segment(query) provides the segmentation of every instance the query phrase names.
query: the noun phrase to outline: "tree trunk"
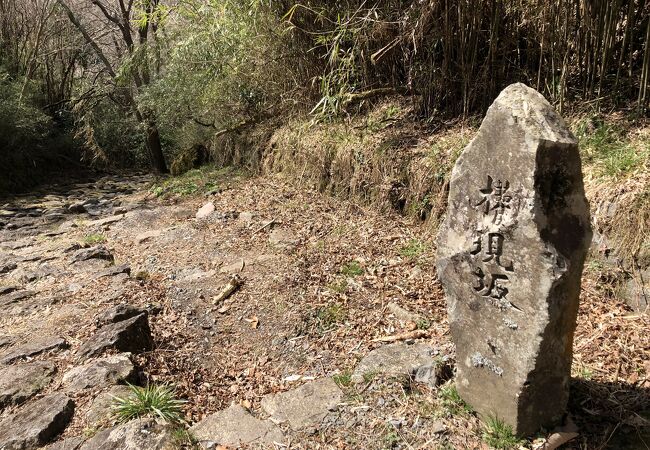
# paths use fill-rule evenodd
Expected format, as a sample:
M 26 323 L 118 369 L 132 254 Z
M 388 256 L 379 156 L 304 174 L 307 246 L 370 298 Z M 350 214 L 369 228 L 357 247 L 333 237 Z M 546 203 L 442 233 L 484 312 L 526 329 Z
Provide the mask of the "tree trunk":
M 163 174 L 169 173 L 169 171 L 164 158 L 158 129 L 156 125 L 153 121 L 147 121 L 147 130 L 146 145 L 150 155 L 152 168 L 157 172 Z

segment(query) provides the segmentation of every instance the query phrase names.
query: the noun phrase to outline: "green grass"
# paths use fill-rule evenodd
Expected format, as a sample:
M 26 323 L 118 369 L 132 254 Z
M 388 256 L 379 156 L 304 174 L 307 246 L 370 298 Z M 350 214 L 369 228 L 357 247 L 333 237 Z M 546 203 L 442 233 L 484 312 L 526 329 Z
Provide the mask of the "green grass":
M 585 165 L 594 167 L 596 175 L 602 178 L 620 179 L 640 168 L 650 160 L 650 142 L 644 139 L 636 140 L 631 139 L 621 127 L 615 124 L 605 122 L 594 117 L 590 117 L 578 122 L 574 128 L 578 140 Z
M 136 418 L 151 416 L 158 418 L 171 423 L 182 423 L 182 405 L 187 402 L 176 398 L 176 392 L 174 388 L 168 385 L 149 385 L 146 387 L 140 387 L 129 384 L 130 394 L 124 397 L 114 397 L 114 403 L 112 407 L 113 414 L 119 422 L 124 423 Z
M 421 319 L 417 321 L 416 325 L 418 330 L 426 330 L 430 328 L 431 324 L 427 319 Z
M 473 412 L 470 406 L 463 401 L 454 384 L 450 383 L 442 387 L 439 392 L 439 399 L 442 407 L 446 415 L 453 416 L 459 415 L 461 416 L 469 414 Z
M 150 188 L 150 193 L 159 198 L 182 197 L 198 194 L 204 194 L 214 192 L 220 185 L 221 181 L 234 177 L 241 176 L 241 173 L 231 168 L 227 168 L 219 169 L 211 165 L 207 165 L 200 168 L 191 170 L 181 175 L 177 176 L 162 178 L 156 181 Z
M 362 375 L 363 378 L 363 382 L 366 383 L 366 384 L 371 382 L 377 377 L 378 373 L 377 371 L 369 371 L 371 372 L 367 372 Z
M 346 388 L 351 386 L 352 384 L 352 372 L 348 370 L 341 373 L 337 374 L 333 376 L 333 380 L 340 386 L 338 387 Z
M 427 249 L 426 245 L 417 239 L 412 239 L 400 249 L 400 255 L 409 258 L 416 258 L 422 255 Z
M 94 245 L 99 244 L 106 242 L 106 237 L 102 234 L 92 234 L 85 236 L 83 240 L 84 244 L 90 245 Z
M 523 441 L 516 437 L 514 434 L 511 426 L 506 424 L 496 417 L 488 417 L 484 425 L 483 438 L 484 442 L 494 449 L 501 449 L 506 450 L 515 448 L 520 445 Z
M 365 272 L 357 261 L 352 261 L 342 266 L 340 270 L 341 274 L 348 277 L 352 277 L 361 275 Z
M 339 304 L 333 304 L 325 307 L 319 308 L 316 312 L 316 320 L 317 320 L 319 329 L 323 332 L 327 331 L 331 329 L 338 323 L 343 322 L 347 314 L 343 305 Z
M 337 293 L 342 294 L 346 292 L 348 287 L 347 279 L 346 281 L 344 278 L 344 280 L 333 282 L 328 285 L 328 289 Z

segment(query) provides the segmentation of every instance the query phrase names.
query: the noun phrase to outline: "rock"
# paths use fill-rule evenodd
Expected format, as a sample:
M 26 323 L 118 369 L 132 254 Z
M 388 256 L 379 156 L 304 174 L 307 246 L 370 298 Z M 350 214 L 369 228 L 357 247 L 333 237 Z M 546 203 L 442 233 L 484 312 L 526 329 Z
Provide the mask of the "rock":
M 17 264 L 13 261 L 3 261 L 1 262 L 0 263 L 0 274 L 11 272 L 17 268 Z
M 75 367 L 64 374 L 62 383 L 67 392 L 76 392 L 108 386 L 122 382 L 133 382 L 136 375 L 135 367 L 131 361 L 129 352 L 93 360 L 81 366 Z
M 160 229 L 158 230 L 151 230 L 138 234 L 135 238 L 135 242 L 136 244 L 140 244 L 153 238 L 158 237 L 162 234 L 164 230 Z
M 95 321 L 98 327 L 108 324 L 115 323 L 132 318 L 141 314 L 147 314 L 147 311 L 135 306 L 125 303 L 121 303 L 109 308 L 99 315 L 97 317 Z
M 647 269 L 635 273 L 635 277 L 626 280 L 621 287 L 621 295 L 627 305 L 631 307 L 635 312 L 639 313 L 650 312 L 650 268 L 645 268 Z
M 238 216 L 238 219 L 243 222 L 249 223 L 252 222 L 254 216 L 253 213 L 249 212 L 240 212 Z
M 95 335 L 82 345 L 77 351 L 77 358 L 81 360 L 100 355 L 108 349 L 112 349 L 124 352 L 138 353 L 142 351 L 147 351 L 153 349 L 153 341 L 146 314 L 140 314 L 140 315 L 115 323 L 100 328 Z
M 174 439 L 173 430 L 171 425 L 164 425 L 156 423 L 153 419 L 136 419 L 109 429 L 101 431 L 81 446 L 79 450 L 133 450 L 137 449 L 148 450 L 174 450 L 178 448 Z
M 215 444 L 219 445 L 237 447 L 241 445 L 264 445 L 268 447 L 272 446 L 274 442 L 284 443 L 284 436 L 281 430 L 273 422 L 266 420 L 260 420 L 254 417 L 239 405 L 233 405 L 226 409 L 211 415 L 191 427 L 190 432 L 203 446 L 209 448 Z
M 92 221 L 88 222 L 86 225 L 89 227 L 100 227 L 100 228 L 117 222 L 123 219 L 124 219 L 125 215 L 113 215 L 115 216 L 110 216 L 105 218 Z
M 51 336 L 36 338 L 35 340 L 12 348 L 10 352 L 1 357 L 0 362 L 3 364 L 10 364 L 18 360 L 34 356 L 45 352 L 68 348 L 68 344 L 64 338 Z
M 290 248 L 296 245 L 299 241 L 299 240 L 292 231 L 279 228 L 276 228 L 270 233 L 269 238 L 269 242 L 272 246 L 280 248 Z
M 430 346 L 422 343 L 408 344 L 401 342 L 381 346 L 372 351 L 364 358 L 358 364 L 352 376 L 352 382 L 357 383 L 364 382 L 364 378 L 370 375 L 399 376 L 409 376 L 420 367 L 434 362 L 434 355 L 438 353 Z
M 8 406 L 21 404 L 39 392 L 51 382 L 53 374 L 56 372 L 56 367 L 51 362 L 35 362 L 31 363 L 17 364 L 0 369 L 0 411 Z
M 20 289 L 20 287 L 16 285 L 2 285 L 4 286 L 0 286 L 0 296 L 2 296 L 11 293 Z
M 85 439 L 80 436 L 74 437 L 67 438 L 44 447 L 45 450 L 78 450 L 83 443 Z
M 99 245 L 86 249 L 81 249 L 77 251 L 73 254 L 72 261 L 74 263 L 88 260 L 93 259 L 97 259 L 106 260 L 112 262 L 114 261 L 114 258 L 110 251 L 103 245 Z
M 33 291 L 27 290 L 19 290 L 10 293 L 10 294 L 5 295 L 0 298 L 0 306 L 7 306 L 13 304 L 32 297 L 37 294 Z
M 93 401 L 91 406 L 86 414 L 86 419 L 91 426 L 104 424 L 110 421 L 113 412 L 112 407 L 115 401 L 115 397 L 124 398 L 128 397 L 131 393 L 131 389 L 127 386 L 123 385 L 116 385 L 98 395 Z
M 78 214 L 85 213 L 86 209 L 84 205 L 84 202 L 77 202 L 72 204 L 66 208 L 66 213 L 71 214 Z
M 265 396 L 261 401 L 261 405 L 265 412 L 271 415 L 271 419 L 275 421 L 287 422 L 295 432 L 310 427 L 317 427 L 330 412 L 335 410 L 341 399 L 342 393 L 336 383 L 330 377 L 318 380 L 310 381 L 295 389 L 277 394 Z
M 97 275 L 97 278 L 108 277 L 123 274 L 131 275 L 131 267 L 127 264 L 116 266 L 111 266 Z
M 6 418 L 0 422 L 0 449 L 7 450 L 17 450 L 37 448 L 43 445 L 63 431 L 72 418 L 74 410 L 74 402 L 65 395 L 59 393 L 46 396 L 32 403 L 25 405 L 14 414 Z
M 421 316 L 415 313 L 408 311 L 395 303 L 388 303 L 387 308 L 398 320 L 406 322 L 412 322 L 416 323 L 422 319 Z
M 202 219 L 206 218 L 210 215 L 215 211 L 215 205 L 211 202 L 207 202 L 209 203 L 204 204 L 196 213 L 195 217 L 198 219 Z
M 477 135 L 460 156 L 452 172 L 447 215 L 438 238 L 438 273 L 446 292 L 451 333 L 457 353 L 457 386 L 460 396 L 483 416 L 493 415 L 505 421 L 519 435 L 530 435 L 543 426 L 550 427 L 563 416 L 568 401 L 573 336 L 576 320 L 583 262 L 591 240 L 589 208 L 585 197 L 577 142 L 563 120 L 540 94 L 522 84 L 515 84 L 506 88 L 490 107 Z
M 453 368 L 447 364 L 447 357 L 442 358 L 438 358 L 433 362 L 425 364 L 417 368 L 413 372 L 413 378 L 415 382 L 426 384 L 433 388 L 442 384 L 451 378 L 453 374 Z

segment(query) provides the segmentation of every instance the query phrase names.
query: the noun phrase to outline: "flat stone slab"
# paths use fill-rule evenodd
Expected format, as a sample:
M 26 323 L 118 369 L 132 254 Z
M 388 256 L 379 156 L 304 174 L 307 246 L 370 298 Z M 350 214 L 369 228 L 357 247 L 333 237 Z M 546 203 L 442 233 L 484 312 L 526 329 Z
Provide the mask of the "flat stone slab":
M 99 259 L 108 261 L 113 262 L 114 258 L 111 252 L 103 245 L 93 247 L 89 248 L 85 248 L 78 250 L 73 254 L 72 259 L 73 263 L 95 259 Z
M 174 450 L 179 448 L 174 439 L 172 427 L 168 425 L 157 424 L 153 419 L 137 419 L 109 429 L 101 431 L 81 446 L 79 450 L 133 450 L 137 449 L 148 450 Z
M 80 436 L 76 436 L 78 437 L 73 437 L 67 438 L 44 447 L 45 450 L 78 450 L 83 443 L 85 439 Z
M 130 275 L 131 269 L 128 264 L 122 264 L 124 265 L 111 266 L 97 275 L 97 278 L 107 277 L 114 276 L 122 274 Z
M 153 349 L 153 341 L 146 314 L 141 314 L 132 318 L 108 325 L 99 329 L 96 334 L 80 347 L 77 352 L 77 358 L 81 360 L 97 356 L 110 349 L 126 352 L 137 353 Z
M 410 376 L 421 367 L 433 363 L 436 352 L 431 346 L 421 343 L 408 344 L 401 342 L 381 346 L 372 351 L 359 362 L 352 376 L 352 382 L 357 383 L 364 382 L 364 378 L 376 375 L 391 376 Z
M 272 446 L 274 442 L 283 443 L 286 439 L 279 427 L 269 420 L 261 420 L 254 417 L 242 407 L 238 405 L 235 405 L 207 417 L 190 428 L 190 432 L 203 446 L 218 445 L 237 447 L 241 445 L 250 445 L 254 444 Z
M 295 432 L 309 427 L 317 427 L 329 413 L 336 409 L 341 400 L 342 392 L 335 382 L 330 377 L 318 380 L 311 381 L 295 389 L 277 394 L 265 396 L 261 402 L 262 408 L 276 421 L 287 422 Z
M 99 327 L 133 318 L 141 314 L 147 314 L 146 310 L 140 308 L 126 303 L 121 303 L 111 307 L 98 315 L 96 319 L 96 323 Z
M 39 392 L 51 382 L 56 369 L 55 365 L 49 362 L 35 362 L 31 363 L 23 363 L 10 366 L 0 369 L 0 411 L 8 406 L 21 404 Z
M 69 392 L 76 392 L 108 386 L 126 381 L 133 381 L 136 374 L 134 365 L 131 361 L 129 352 L 89 361 L 84 365 L 73 368 L 64 374 L 62 381 L 64 388 Z
M 43 445 L 62 432 L 71 420 L 74 410 L 74 401 L 63 394 L 58 393 L 46 396 L 32 403 L 22 406 L 17 413 L 6 418 L 0 422 L 0 449 L 7 450 L 13 450 L 32 449 Z
M 271 231 L 269 238 L 269 242 L 273 247 L 282 248 L 291 248 L 298 244 L 299 238 L 291 231 L 286 229 L 280 228 L 276 228 Z
M 32 357 L 45 352 L 63 349 L 68 347 L 67 341 L 60 337 L 50 336 L 34 339 L 36 340 L 24 344 L 13 347 L 5 354 L 1 357 L 0 362 L 4 364 L 10 364 L 18 360 L 30 357 Z
M 101 393 L 93 400 L 92 404 L 86 413 L 86 419 L 90 425 L 99 425 L 110 421 L 113 412 L 112 407 L 115 401 L 115 397 L 124 398 L 128 397 L 132 392 L 128 386 L 122 385 L 116 385 L 111 387 L 106 391 Z

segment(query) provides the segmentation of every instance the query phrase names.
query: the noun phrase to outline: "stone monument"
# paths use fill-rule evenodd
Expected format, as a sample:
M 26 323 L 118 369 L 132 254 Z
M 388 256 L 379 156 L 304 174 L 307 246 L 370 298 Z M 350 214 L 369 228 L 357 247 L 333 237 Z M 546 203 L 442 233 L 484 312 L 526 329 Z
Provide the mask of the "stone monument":
M 456 386 L 461 397 L 483 417 L 493 416 L 512 426 L 517 435 L 529 435 L 544 427 L 550 427 L 561 420 L 567 406 L 572 356 L 573 333 L 575 329 L 583 263 L 592 237 L 588 204 L 585 197 L 577 142 L 564 121 L 539 92 L 519 83 L 508 86 L 491 105 L 477 135 L 461 154 L 452 172 L 447 214 L 438 237 L 438 274 L 446 292 L 451 335 L 456 346 L 457 366 Z

